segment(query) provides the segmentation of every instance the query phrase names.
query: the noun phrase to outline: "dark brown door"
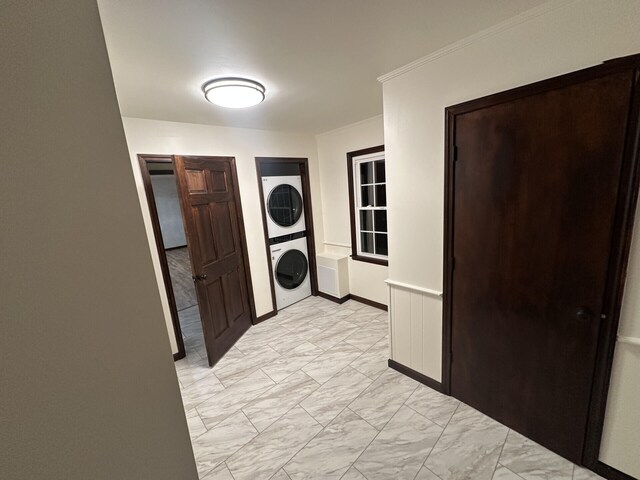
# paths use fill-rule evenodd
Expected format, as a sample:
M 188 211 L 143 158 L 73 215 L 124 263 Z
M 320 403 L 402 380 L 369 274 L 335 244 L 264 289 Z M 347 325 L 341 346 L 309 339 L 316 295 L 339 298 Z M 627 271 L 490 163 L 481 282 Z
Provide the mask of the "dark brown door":
M 179 193 L 188 240 L 188 245 L 209 363 L 212 367 L 251 325 L 250 290 L 250 277 L 243 246 L 244 230 L 241 219 L 239 196 L 234 159 L 230 157 L 195 157 L 175 156 L 174 161 Z
M 606 287 L 633 77 L 631 70 L 531 94 L 457 114 L 453 123 L 457 156 L 453 176 L 452 216 L 451 347 L 450 384 L 452 395 L 577 463 L 581 461 Z

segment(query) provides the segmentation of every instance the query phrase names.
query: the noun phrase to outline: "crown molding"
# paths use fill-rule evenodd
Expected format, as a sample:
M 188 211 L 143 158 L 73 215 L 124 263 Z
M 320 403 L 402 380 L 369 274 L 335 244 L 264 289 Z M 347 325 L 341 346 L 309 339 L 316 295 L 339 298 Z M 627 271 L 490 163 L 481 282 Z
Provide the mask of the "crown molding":
M 384 83 L 390 80 L 454 52 L 475 43 L 538 17 L 542 16 L 576 1 L 577 0 L 550 0 L 550 1 L 523 12 L 504 21 L 457 41 L 431 53 L 404 66 L 398 68 L 377 78 L 380 83 Z

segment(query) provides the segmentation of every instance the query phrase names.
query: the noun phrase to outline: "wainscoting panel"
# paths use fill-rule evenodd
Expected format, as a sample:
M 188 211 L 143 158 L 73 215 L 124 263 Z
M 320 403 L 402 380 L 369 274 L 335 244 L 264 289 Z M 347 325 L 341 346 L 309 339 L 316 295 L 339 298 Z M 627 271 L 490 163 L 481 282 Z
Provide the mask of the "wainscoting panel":
M 439 382 L 441 381 L 442 371 L 442 300 L 440 292 L 391 280 L 387 280 L 390 304 L 389 312 L 391 336 L 391 359 Z
M 423 360 L 423 350 L 422 346 L 423 342 L 423 296 L 414 292 L 409 292 L 410 302 L 410 354 L 411 362 L 406 366 L 408 366 L 422 372 Z M 421 368 L 416 368 L 413 366 L 420 366 Z
M 391 341 L 393 346 L 392 353 L 392 359 L 406 366 L 411 366 L 411 293 L 403 289 L 395 289 L 391 288 L 391 307 L 389 312 L 389 316 L 392 327 L 392 337 Z M 400 321 L 395 319 L 403 319 Z
M 640 479 L 640 458 L 637 447 L 640 443 L 640 408 L 640 375 L 638 375 L 638 365 L 640 365 L 640 338 L 627 336 L 619 336 L 614 355 L 613 366 L 602 441 L 599 459 L 606 464 L 632 476 Z M 628 445 L 628 448 L 620 448 L 620 445 Z

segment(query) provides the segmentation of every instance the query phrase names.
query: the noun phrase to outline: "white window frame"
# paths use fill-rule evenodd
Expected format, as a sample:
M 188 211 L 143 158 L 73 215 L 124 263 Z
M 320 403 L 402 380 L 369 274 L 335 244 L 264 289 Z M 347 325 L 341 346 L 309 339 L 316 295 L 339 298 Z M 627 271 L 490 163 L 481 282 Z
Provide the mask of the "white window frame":
M 353 157 L 352 160 L 352 171 L 354 198 L 354 216 L 356 235 L 356 250 L 358 256 L 374 259 L 388 261 L 388 255 L 381 255 L 373 253 L 364 252 L 361 247 L 361 233 L 373 233 L 373 239 L 374 253 L 376 249 L 375 246 L 375 231 L 363 231 L 361 228 L 360 211 L 371 211 L 382 210 L 387 211 L 387 206 L 381 207 L 370 206 L 366 207 L 361 207 L 361 187 L 366 186 L 373 186 L 374 205 L 376 195 L 375 186 L 380 185 L 384 185 L 386 194 L 386 168 L 385 151 Z M 369 184 L 360 184 L 360 164 L 372 162 L 385 159 L 385 182 L 377 182 Z M 387 250 L 388 248 L 388 227 L 386 232 L 376 232 L 387 234 Z

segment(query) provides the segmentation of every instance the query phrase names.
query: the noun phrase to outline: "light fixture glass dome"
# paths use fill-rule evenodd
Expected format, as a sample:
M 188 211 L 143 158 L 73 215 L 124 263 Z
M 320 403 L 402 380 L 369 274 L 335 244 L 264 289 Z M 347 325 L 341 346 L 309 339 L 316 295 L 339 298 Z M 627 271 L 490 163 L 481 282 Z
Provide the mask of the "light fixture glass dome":
M 212 80 L 204 84 L 202 88 L 206 99 L 210 102 L 221 107 L 232 108 L 244 108 L 256 105 L 262 102 L 265 98 L 265 87 L 261 84 L 252 80 L 241 78 L 221 78 Z

